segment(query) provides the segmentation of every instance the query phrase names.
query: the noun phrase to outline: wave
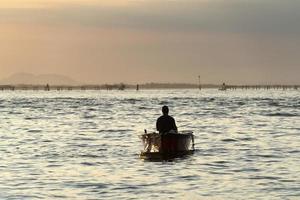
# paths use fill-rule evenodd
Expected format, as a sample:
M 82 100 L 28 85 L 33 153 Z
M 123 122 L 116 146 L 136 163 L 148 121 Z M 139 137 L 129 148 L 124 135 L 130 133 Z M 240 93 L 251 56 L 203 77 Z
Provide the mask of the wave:
M 102 133 L 105 132 L 103 133 L 111 132 L 115 133 L 122 132 L 129 132 L 134 130 L 131 129 L 108 129 L 104 130 L 99 130 L 98 133 Z
M 299 114 L 291 113 L 287 113 L 281 112 L 283 113 L 277 112 L 275 113 L 269 113 L 264 115 L 267 116 L 273 116 L 288 117 L 295 117 L 299 116 Z
M 139 99 L 130 98 L 128 99 L 124 99 L 120 102 L 122 103 L 126 103 L 133 104 L 144 101 L 145 100 Z
M 220 141 L 227 142 L 237 142 L 239 140 L 229 138 L 227 139 L 223 139 Z
M 149 108 L 144 106 L 141 106 L 137 108 L 140 110 L 151 110 L 153 108 Z
M 271 180 L 277 180 L 282 179 L 280 177 L 272 176 L 252 176 L 254 177 L 249 177 L 249 179 L 258 180 L 264 180 L 262 179 Z

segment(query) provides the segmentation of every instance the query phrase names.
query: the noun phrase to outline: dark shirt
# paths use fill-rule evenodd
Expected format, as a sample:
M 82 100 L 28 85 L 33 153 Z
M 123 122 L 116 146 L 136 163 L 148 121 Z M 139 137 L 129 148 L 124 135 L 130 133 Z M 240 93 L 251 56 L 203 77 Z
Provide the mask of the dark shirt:
M 177 131 L 177 128 L 174 118 L 168 115 L 164 115 L 160 116 L 157 120 L 156 127 L 160 134 L 161 133 L 166 133 L 170 131 L 170 130 L 174 130 Z

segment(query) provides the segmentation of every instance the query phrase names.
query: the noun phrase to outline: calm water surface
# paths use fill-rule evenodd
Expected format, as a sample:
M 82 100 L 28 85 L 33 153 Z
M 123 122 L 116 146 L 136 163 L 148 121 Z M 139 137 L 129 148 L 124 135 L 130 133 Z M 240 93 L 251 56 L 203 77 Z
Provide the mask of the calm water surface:
M 49 92 L 33 91 L 0 92 L 0 199 L 152 199 L 300 199 L 300 91 L 264 90 L 241 91 L 193 90 L 151 90 L 147 91 L 53 91 Z M 170 105 L 170 114 L 174 116 L 180 130 L 191 130 L 195 133 L 197 150 L 194 155 L 169 162 L 151 162 L 138 159 L 142 146 L 138 137 L 145 129 L 154 130 L 156 118 L 160 115 L 160 107 L 165 104 Z

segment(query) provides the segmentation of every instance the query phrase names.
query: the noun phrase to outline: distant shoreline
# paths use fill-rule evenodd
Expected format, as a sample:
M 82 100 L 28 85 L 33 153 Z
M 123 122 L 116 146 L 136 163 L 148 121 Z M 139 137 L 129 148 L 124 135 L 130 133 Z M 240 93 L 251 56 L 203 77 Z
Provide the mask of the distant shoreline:
M 249 85 L 227 85 L 205 84 L 202 85 L 181 83 L 154 83 L 136 84 L 138 85 L 119 83 L 121 84 L 100 84 L 98 85 L 94 84 L 72 85 L 47 85 L 49 84 L 41 85 L 22 84 L 12 85 L 9 84 L 5 85 L 0 85 L 0 90 L 58 90 L 128 90 L 126 89 L 133 90 L 137 90 L 158 89 L 215 89 L 225 90 L 244 89 L 293 89 L 297 90 L 300 89 L 300 85 L 284 85 L 280 84 L 266 85 L 253 85 L 255 84 Z

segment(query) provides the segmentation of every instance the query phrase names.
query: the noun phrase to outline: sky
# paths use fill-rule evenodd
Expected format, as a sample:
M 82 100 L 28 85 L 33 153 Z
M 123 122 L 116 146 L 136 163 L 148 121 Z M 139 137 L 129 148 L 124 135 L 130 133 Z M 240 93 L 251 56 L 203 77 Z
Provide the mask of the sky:
M 117 83 L 121 82 L 132 83 L 161 82 L 170 83 L 176 82 L 197 83 L 199 74 L 203 83 L 254 84 L 300 84 L 300 1 L 292 0 L 143 0 L 0 0 L 0 79 L 7 77 L 15 73 L 23 72 L 37 74 L 57 74 L 66 75 L 78 81 L 85 83 Z

